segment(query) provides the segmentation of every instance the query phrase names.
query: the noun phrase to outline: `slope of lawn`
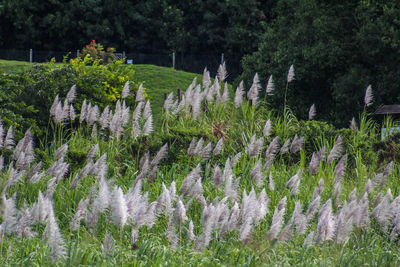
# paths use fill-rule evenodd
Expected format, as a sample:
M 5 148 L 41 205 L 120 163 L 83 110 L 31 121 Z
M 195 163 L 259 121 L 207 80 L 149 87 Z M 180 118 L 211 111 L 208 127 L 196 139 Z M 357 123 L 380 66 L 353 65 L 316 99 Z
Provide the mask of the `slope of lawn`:
M 34 64 L 32 64 L 28 62 L 22 61 L 8 60 L 4 60 L 0 59 L 0 73 L 19 73 L 31 67 Z
M 176 70 L 171 68 L 163 67 L 152 65 L 144 65 L 134 65 L 136 71 L 135 76 L 135 83 L 143 83 L 150 100 L 154 113 L 156 120 L 160 117 L 159 115 L 162 111 L 163 104 L 164 98 L 164 93 L 168 94 L 172 92 L 176 95 L 177 93 L 177 89 L 185 90 L 195 77 L 198 77 L 198 80 L 201 81 L 203 75 Z

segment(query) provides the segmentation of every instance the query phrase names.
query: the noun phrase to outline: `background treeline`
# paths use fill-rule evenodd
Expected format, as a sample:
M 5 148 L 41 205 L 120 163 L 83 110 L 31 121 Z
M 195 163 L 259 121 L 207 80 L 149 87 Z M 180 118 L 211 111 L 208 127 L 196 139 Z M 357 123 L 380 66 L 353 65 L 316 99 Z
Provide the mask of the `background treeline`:
M 296 72 L 296 82 L 288 89 L 288 103 L 297 114 L 306 114 L 309 107 L 315 102 L 318 112 L 318 119 L 325 119 L 341 126 L 347 126 L 349 120 L 363 109 L 362 99 L 366 86 L 370 83 L 376 93 L 374 106 L 399 102 L 400 74 L 398 67 L 400 60 L 400 2 L 396 0 L 348 0 L 344 1 L 292 0 L 249 1 L 231 0 L 162 1 L 158 0 L 135 1 L 95 0 L 77 1 L 2 0 L 0 6 L 0 48 L 12 49 L 72 50 L 81 48 L 93 39 L 105 45 L 114 47 L 119 51 L 131 51 L 147 53 L 169 53 L 173 51 L 183 54 L 225 54 L 228 65 L 241 65 L 244 71 L 242 77 L 229 77 L 244 80 L 248 89 L 254 72 L 258 72 L 264 85 L 271 73 L 278 87 L 270 102 L 275 107 L 281 106 L 285 84 L 285 76 L 290 65 L 294 64 Z

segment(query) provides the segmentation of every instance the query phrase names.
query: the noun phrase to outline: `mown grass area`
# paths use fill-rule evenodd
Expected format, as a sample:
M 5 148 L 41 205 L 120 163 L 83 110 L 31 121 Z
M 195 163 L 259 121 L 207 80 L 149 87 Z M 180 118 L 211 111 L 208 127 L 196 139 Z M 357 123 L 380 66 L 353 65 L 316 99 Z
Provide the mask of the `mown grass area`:
M 0 73 L 19 73 L 30 68 L 33 64 L 24 61 L 6 60 L 1 60 L 0 58 Z
M 149 96 L 156 120 L 157 124 L 161 116 L 164 99 L 164 93 L 168 94 L 172 92 L 176 95 L 178 87 L 183 92 L 196 76 L 200 82 L 202 75 L 198 74 L 175 70 L 171 68 L 163 67 L 152 65 L 133 65 L 136 71 L 135 76 L 135 83 L 143 83 L 147 93 Z

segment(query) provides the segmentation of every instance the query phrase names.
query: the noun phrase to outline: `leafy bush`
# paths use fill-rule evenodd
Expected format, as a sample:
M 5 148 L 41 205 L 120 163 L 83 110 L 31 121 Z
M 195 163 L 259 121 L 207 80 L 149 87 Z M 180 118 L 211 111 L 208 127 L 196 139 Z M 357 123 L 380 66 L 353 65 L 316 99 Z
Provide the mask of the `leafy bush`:
M 66 63 L 59 65 L 53 60 L 49 63 L 37 65 L 21 74 L 9 75 L 0 76 L 0 84 L 2 88 L 0 95 L 0 116 L 7 126 L 13 124 L 21 131 L 31 127 L 37 136 L 42 136 L 45 130 L 48 126 L 49 111 L 54 99 L 58 93 L 63 98 L 73 85 L 77 86 L 78 98 L 75 107 L 80 108 L 80 104 L 85 97 L 91 102 L 103 108 L 108 105 L 113 105 L 121 96 L 122 89 L 126 82 L 130 80 L 130 87 L 131 91 L 137 90 L 137 86 L 133 81 L 135 72 L 132 66 L 126 66 L 120 61 L 114 61 L 107 65 L 102 65 L 100 60 L 93 59 L 88 54 L 82 59 L 73 59 L 67 65 Z M 127 99 L 128 104 L 132 102 L 132 97 Z M 20 131 L 17 136 L 21 137 Z
M 92 40 L 90 44 L 86 45 L 82 50 L 81 54 L 80 55 L 83 59 L 88 55 L 95 60 L 99 60 L 102 64 L 107 64 L 111 63 L 116 60 L 116 56 L 114 55 L 115 49 L 115 48 L 110 47 L 105 51 L 104 52 L 104 47 L 99 43 L 98 42 L 97 44 L 95 40 Z

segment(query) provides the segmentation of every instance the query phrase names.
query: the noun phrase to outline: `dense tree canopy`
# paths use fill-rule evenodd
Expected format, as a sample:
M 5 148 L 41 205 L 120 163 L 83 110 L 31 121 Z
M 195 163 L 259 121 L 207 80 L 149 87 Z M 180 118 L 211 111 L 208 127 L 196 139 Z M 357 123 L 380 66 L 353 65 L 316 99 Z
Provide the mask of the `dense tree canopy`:
M 396 0 L 345 0 L 333 1 L 311 0 L 251 0 L 247 1 L 235 0 L 149 0 L 145 1 L 111 0 L 29 0 L 0 0 L 0 48 L 11 49 L 26 49 L 70 51 L 81 48 L 93 39 L 109 47 L 114 47 L 119 51 L 165 54 L 175 51 L 181 54 L 194 54 L 199 55 L 224 53 L 227 62 L 237 66 L 242 59 L 243 77 L 248 87 L 254 72 L 258 72 L 264 85 L 272 73 L 279 88 L 285 88 L 285 76 L 290 65 L 294 64 L 296 72 L 296 81 L 289 86 L 288 104 L 296 113 L 305 115 L 308 108 L 316 102 L 319 117 L 344 125 L 363 108 L 363 93 L 368 84 L 372 85 L 375 95 L 375 105 L 399 102 L 400 71 L 396 68 L 400 59 L 400 2 Z M 271 102 L 277 108 L 282 101 L 284 90 L 276 90 Z
M 385 1 L 366 0 L 360 1 L 337 1 L 333 2 L 314 0 L 294 0 L 290 1 L 279 1 L 274 10 L 276 16 L 272 22 L 266 26 L 258 47 L 257 51 L 243 59 L 244 78 L 249 81 L 256 70 L 265 83 L 272 73 L 279 88 L 275 93 L 273 104 L 277 107 L 282 105 L 287 71 L 292 63 L 295 67 L 296 81 L 289 85 L 289 105 L 299 114 L 306 118 L 308 108 L 315 102 L 320 118 L 329 119 L 339 125 L 347 125 L 350 119 L 363 109 L 363 97 L 366 87 L 371 83 L 375 97 L 374 105 L 398 103 L 400 99 L 400 71 L 398 67 L 400 60 L 400 33 L 399 29 L 400 19 L 400 2 L 395 0 Z

